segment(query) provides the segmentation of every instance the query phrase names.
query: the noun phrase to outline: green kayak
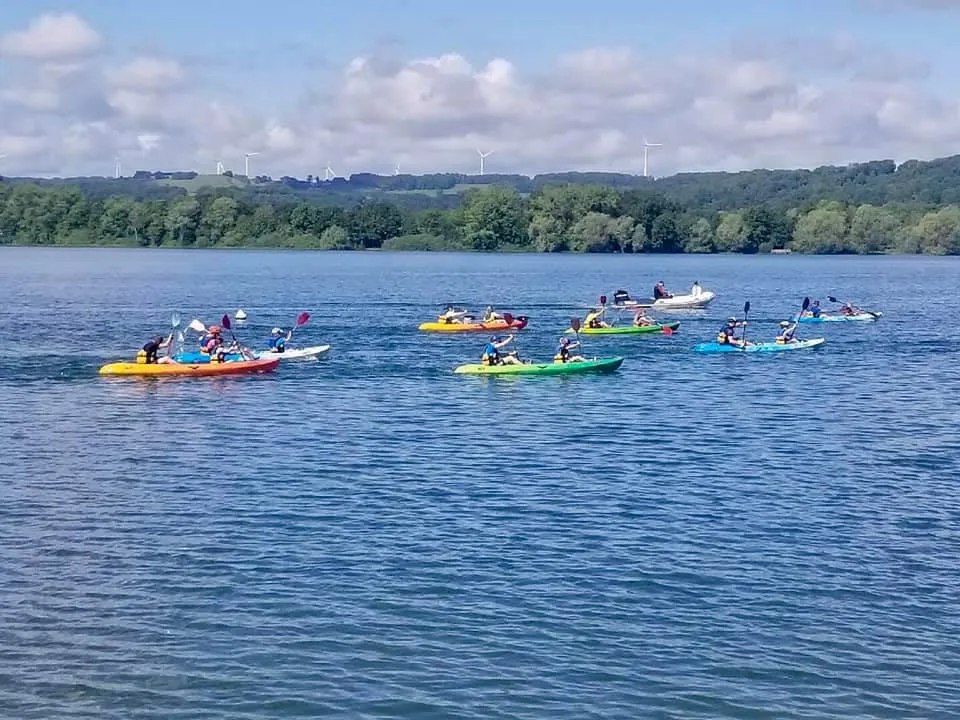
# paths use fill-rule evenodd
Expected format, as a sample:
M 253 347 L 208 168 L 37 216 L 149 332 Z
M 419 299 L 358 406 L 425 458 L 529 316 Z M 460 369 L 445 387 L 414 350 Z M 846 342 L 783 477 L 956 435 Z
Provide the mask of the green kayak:
M 612 372 L 618 369 L 624 361 L 624 357 L 592 358 L 579 362 L 563 362 L 509 364 L 501 365 L 467 364 L 459 366 L 453 371 L 457 374 L 494 375 L 546 375 L 571 374 L 589 372 Z
M 663 332 L 669 333 L 678 329 L 680 325 L 680 321 L 676 321 L 668 323 L 659 323 L 648 325 L 638 326 L 630 325 L 595 328 L 581 327 L 579 333 L 587 335 L 639 334 Z M 565 332 L 569 334 L 574 334 L 573 328 L 568 328 Z

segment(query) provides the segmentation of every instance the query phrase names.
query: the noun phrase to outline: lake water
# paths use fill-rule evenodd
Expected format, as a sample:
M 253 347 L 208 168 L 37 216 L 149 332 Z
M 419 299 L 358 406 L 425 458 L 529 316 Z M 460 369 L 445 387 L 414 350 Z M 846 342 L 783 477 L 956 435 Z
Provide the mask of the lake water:
M 958 404 L 960 258 L 582 256 L 6 249 L 0 259 L 0 717 L 23 719 L 239 718 L 954 718 L 960 716 L 960 445 Z M 626 356 L 618 374 L 556 378 L 454 377 L 452 367 L 478 358 L 484 337 L 428 337 L 415 328 L 447 302 L 487 304 L 532 318 L 519 340 L 522 355 L 548 359 L 570 317 L 620 286 L 644 296 L 658 279 L 679 290 L 696 280 L 720 295 L 706 314 L 684 316 L 674 337 L 585 338 L 588 354 Z M 99 378 L 100 364 L 130 357 L 155 332 L 165 333 L 173 311 L 211 323 L 241 307 L 250 317 L 236 332 L 252 344 L 305 309 L 313 316 L 295 340 L 334 346 L 325 361 L 284 364 L 271 376 L 153 381 Z M 817 350 L 771 355 L 701 356 L 690 351 L 751 300 L 750 337 L 771 337 L 802 296 L 848 298 L 886 313 L 879 323 L 802 326 L 800 335 L 828 338 Z

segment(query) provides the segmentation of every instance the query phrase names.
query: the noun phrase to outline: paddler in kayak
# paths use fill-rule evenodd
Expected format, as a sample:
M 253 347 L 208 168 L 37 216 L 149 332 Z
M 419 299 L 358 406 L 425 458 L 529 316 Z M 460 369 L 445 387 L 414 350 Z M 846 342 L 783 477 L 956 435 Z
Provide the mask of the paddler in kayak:
M 559 341 L 559 346 L 554 357 L 554 362 L 566 363 L 571 362 L 584 362 L 585 358 L 580 355 L 570 355 L 573 350 L 580 347 L 580 342 L 571 342 L 569 338 L 565 337 L 561 337 Z
M 486 323 L 490 323 L 495 322 L 501 319 L 501 316 L 495 312 L 493 306 L 488 305 L 485 310 L 483 315 L 482 322 Z
M 169 348 L 173 338 L 172 334 L 165 339 L 161 336 L 156 336 L 146 343 L 138 353 L 137 358 L 137 363 L 150 364 L 157 364 L 160 360 L 157 355 L 161 349 Z
M 822 312 L 819 300 L 814 300 L 810 307 L 804 314 L 805 317 L 810 317 L 817 318 L 821 316 Z
M 787 344 L 796 341 L 794 335 L 797 328 L 797 323 L 792 323 L 788 321 L 781 321 L 779 324 L 779 332 L 775 339 L 776 344 Z
M 584 321 L 584 326 L 588 328 L 606 328 L 611 326 L 603 318 L 605 312 L 605 308 L 592 308 L 587 314 Z
M 498 336 L 493 336 L 490 340 L 484 347 L 481 359 L 482 364 L 487 365 L 501 365 L 520 364 L 515 351 L 510 353 L 502 353 L 499 351 L 514 341 L 514 336 L 510 335 L 505 340 Z
M 282 328 L 276 327 L 271 330 L 271 336 L 267 341 L 267 347 L 271 353 L 283 353 L 285 350 L 285 343 L 291 339 L 292 334 L 292 330 L 284 334 Z
M 633 325 L 637 327 L 642 327 L 656 324 L 656 320 L 648 315 L 645 310 L 640 310 L 634 315 Z
M 745 327 L 746 322 L 738 321 L 736 317 L 730 317 L 718 333 L 716 342 L 721 345 L 728 344 L 737 347 L 743 347 L 744 343 L 741 338 L 737 338 L 735 333 L 737 327 Z
M 212 355 L 223 346 L 223 340 L 221 335 L 222 329 L 217 325 L 211 325 L 207 330 L 205 335 L 202 336 L 200 342 L 200 352 L 207 355 Z
M 457 310 L 452 306 L 448 305 L 445 311 L 438 318 L 438 322 L 446 324 L 455 324 L 464 322 L 464 318 L 470 313 L 465 310 Z

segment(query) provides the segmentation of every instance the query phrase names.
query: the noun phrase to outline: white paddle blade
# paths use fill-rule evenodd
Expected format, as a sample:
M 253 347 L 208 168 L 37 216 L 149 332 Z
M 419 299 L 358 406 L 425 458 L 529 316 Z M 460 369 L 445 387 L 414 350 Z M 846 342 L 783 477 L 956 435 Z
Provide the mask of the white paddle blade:
M 205 333 L 207 330 L 206 326 L 200 321 L 197 319 L 193 319 L 190 323 L 188 327 L 193 330 L 199 333 Z

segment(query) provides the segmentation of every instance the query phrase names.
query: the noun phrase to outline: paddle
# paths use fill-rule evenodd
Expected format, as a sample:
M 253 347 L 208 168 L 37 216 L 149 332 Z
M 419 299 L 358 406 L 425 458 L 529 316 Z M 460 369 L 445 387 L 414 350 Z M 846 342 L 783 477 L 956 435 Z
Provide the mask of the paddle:
M 310 314 L 307 312 L 302 312 L 297 318 L 294 327 L 290 330 L 291 337 L 294 330 L 302 326 L 308 322 L 310 318 Z
M 181 320 L 179 313 L 174 312 L 171 318 L 172 331 L 168 339 L 167 354 L 168 358 L 174 354 L 174 340 L 175 336 L 179 337 L 178 330 Z
M 510 312 L 506 312 L 502 314 L 502 318 L 506 325 L 508 331 L 512 328 L 514 321 L 514 317 Z M 514 349 L 513 353 L 519 361 L 519 352 L 518 345 L 516 341 L 516 336 L 514 333 L 513 337 L 513 341 Z
M 802 307 L 800 313 L 798 313 L 796 322 L 794 325 L 794 332 L 802 316 L 808 309 L 810 305 L 810 297 L 805 297 L 802 303 Z
M 848 306 L 855 309 L 865 313 L 869 314 L 875 318 L 879 318 L 880 314 L 876 312 L 862 309 L 854 306 L 850 303 L 842 303 L 843 305 Z M 831 302 L 841 304 L 839 300 L 835 297 L 831 295 L 827 297 Z
M 579 333 L 581 327 L 581 323 L 579 319 L 575 317 L 570 319 L 570 326 L 574 331 L 577 339 L 577 343 L 578 347 L 582 350 Z
M 222 327 L 229 331 L 234 344 L 238 347 L 241 354 L 249 359 L 253 359 L 253 357 L 245 347 L 241 346 L 238 340 L 232 330 L 229 315 L 224 314 L 221 320 Z
M 745 349 L 747 343 L 745 338 L 746 332 L 747 319 L 750 308 L 750 301 L 746 301 L 744 305 L 744 323 L 743 330 L 741 338 L 741 349 Z
M 203 334 L 207 332 L 206 326 L 198 319 L 194 319 L 189 323 L 188 328 L 198 333 Z

